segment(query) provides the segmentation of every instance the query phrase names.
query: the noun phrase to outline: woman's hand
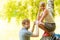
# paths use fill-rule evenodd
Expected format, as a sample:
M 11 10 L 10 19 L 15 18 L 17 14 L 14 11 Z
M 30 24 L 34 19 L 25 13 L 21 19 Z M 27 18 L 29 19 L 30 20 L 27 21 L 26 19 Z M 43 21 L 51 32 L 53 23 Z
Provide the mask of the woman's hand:
M 40 20 L 38 24 L 44 25 L 43 21 L 42 23 Z
M 38 18 L 38 22 L 40 20 L 41 16 L 39 14 Z
M 41 11 L 40 4 L 38 10 L 39 11 Z

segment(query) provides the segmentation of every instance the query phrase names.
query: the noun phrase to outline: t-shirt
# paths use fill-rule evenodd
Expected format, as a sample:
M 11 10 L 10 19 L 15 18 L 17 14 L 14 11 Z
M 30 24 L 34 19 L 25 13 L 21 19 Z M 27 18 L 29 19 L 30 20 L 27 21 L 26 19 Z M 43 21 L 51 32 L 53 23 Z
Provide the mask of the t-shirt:
M 53 14 L 52 16 L 51 12 L 49 12 L 44 19 L 45 19 L 45 22 L 50 23 L 56 23 L 54 21 Z M 50 36 L 50 34 L 46 32 L 44 32 L 43 36 Z M 43 12 L 42 15 L 44 14 Z
M 46 17 L 45 16 L 45 21 L 49 23 L 55 23 L 54 20 L 54 19 L 51 13 L 48 13 Z
M 30 40 L 30 36 L 32 36 L 32 32 L 29 32 L 26 28 L 22 28 L 19 33 L 20 40 Z

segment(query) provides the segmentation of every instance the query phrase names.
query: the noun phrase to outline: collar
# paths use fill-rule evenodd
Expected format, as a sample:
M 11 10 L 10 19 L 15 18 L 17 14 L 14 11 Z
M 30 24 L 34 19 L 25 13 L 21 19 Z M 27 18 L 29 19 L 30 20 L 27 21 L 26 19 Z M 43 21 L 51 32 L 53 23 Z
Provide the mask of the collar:
M 29 30 L 27 28 L 23 27 L 22 29 Z

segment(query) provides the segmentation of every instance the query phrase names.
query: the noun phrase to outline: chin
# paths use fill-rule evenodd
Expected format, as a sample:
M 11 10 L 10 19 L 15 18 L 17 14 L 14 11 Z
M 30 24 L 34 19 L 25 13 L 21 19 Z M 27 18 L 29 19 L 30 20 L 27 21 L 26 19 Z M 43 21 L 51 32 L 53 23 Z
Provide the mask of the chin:
M 30 28 L 29 26 L 28 28 Z
M 30 27 L 27 27 L 28 30 Z

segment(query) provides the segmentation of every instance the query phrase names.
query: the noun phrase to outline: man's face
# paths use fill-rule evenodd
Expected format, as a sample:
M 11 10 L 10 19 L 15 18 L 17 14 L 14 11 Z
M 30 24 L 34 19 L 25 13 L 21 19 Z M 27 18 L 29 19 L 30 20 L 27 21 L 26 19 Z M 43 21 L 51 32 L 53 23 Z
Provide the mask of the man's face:
M 25 25 L 26 28 L 30 28 L 30 23 L 26 22 Z

